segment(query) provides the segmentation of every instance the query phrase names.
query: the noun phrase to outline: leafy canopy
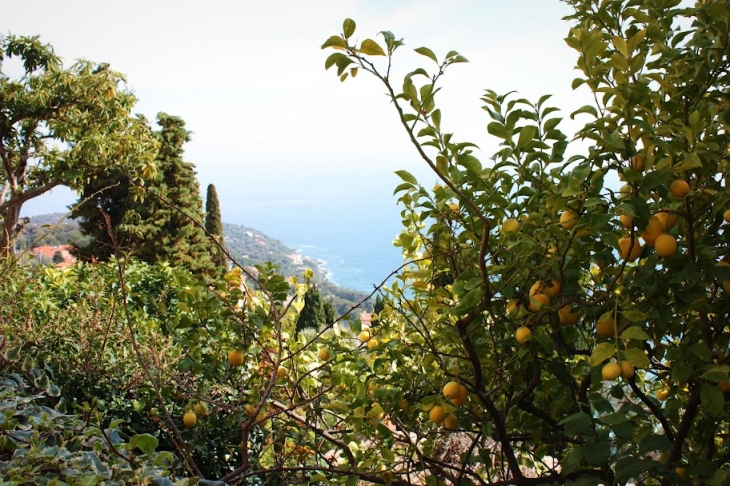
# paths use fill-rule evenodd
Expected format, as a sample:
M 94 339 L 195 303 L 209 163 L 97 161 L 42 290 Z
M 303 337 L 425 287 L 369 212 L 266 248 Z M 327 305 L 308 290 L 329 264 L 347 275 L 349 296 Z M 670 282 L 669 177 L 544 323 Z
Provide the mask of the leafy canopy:
M 0 173 L 0 252 L 7 253 L 18 231 L 18 217 L 25 202 L 59 185 L 78 189 L 101 168 L 113 166 L 122 168 L 137 178 L 149 178 L 156 174 L 155 158 L 157 144 L 144 120 L 130 115 L 136 99 L 124 86 L 124 76 L 105 65 L 81 60 L 66 70 L 49 45 L 44 44 L 36 37 L 19 37 L 10 35 L 0 37 Z M 17 58 L 23 66 L 22 73 L 16 80 L 6 70 L 7 60 Z

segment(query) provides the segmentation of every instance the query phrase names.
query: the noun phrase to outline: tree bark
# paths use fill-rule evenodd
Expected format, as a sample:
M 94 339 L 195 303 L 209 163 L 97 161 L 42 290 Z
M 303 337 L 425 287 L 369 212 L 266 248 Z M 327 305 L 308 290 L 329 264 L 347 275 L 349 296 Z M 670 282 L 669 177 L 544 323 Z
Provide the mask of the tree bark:
M 6 258 L 14 254 L 14 243 L 17 236 L 17 227 L 19 219 L 20 210 L 22 206 L 22 201 L 13 201 L 11 200 L 3 214 L 4 218 L 0 235 L 0 258 Z

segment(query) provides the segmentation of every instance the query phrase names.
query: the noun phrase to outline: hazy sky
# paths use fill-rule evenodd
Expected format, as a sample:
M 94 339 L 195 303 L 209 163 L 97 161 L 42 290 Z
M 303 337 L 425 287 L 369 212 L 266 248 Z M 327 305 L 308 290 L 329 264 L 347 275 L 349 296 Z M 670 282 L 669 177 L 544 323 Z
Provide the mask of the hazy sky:
M 244 194 L 266 194 L 306 202 L 315 194 L 349 184 L 384 187 L 376 197 L 389 197 L 398 180 L 391 172 L 400 168 L 425 173 L 376 80 L 364 74 L 340 84 L 333 71 L 324 71 L 324 60 L 330 52 L 319 49 L 328 36 L 339 33 L 344 17 L 357 21 L 356 39 L 382 39 L 377 32 L 388 29 L 407 44 L 395 55 L 394 84 L 400 87 L 402 75 L 419 64 L 430 69 L 431 61 L 412 52 L 413 47 L 428 46 L 440 57 L 453 48 L 468 58 L 470 63 L 451 67 L 437 100 L 443 111 L 443 126 L 461 140 L 469 140 L 480 145 L 484 162 L 496 148 L 484 129 L 489 120 L 478 99 L 486 87 L 499 92 L 518 90 L 521 96 L 536 100 L 541 94 L 554 93 L 554 104 L 563 108 L 563 117 L 585 102 L 585 93 L 575 94 L 570 88 L 576 56 L 563 40 L 570 26 L 560 19 L 571 11 L 559 0 L 438 0 L 398 1 L 314 0 L 242 1 L 132 0 L 121 2 L 90 0 L 28 0 L 4 3 L 0 32 L 41 36 L 69 64 L 79 57 L 106 63 L 127 75 L 129 87 L 139 96 L 138 111 L 152 119 L 160 110 L 183 118 L 194 135 L 186 148 L 186 159 L 195 163 L 202 187 L 213 182 L 219 190 L 224 216 L 237 204 L 275 204 L 274 197 L 247 199 Z M 30 205 L 25 214 L 45 212 Z

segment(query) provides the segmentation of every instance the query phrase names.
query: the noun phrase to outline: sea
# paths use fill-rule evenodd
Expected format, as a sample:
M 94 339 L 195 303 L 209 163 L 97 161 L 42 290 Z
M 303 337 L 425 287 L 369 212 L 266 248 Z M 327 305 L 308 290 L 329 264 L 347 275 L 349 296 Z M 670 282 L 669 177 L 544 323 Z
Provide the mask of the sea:
M 326 181 L 298 177 L 296 181 L 279 178 L 276 183 L 259 182 L 236 192 L 217 187 L 224 221 L 251 227 L 281 241 L 301 254 L 319 260 L 321 268 L 332 282 L 342 287 L 368 292 L 387 281 L 392 272 L 403 264 L 402 252 L 392 244 L 402 230 L 401 208 L 392 192 L 401 181 L 391 172 L 375 177 L 348 177 L 345 181 L 329 176 Z

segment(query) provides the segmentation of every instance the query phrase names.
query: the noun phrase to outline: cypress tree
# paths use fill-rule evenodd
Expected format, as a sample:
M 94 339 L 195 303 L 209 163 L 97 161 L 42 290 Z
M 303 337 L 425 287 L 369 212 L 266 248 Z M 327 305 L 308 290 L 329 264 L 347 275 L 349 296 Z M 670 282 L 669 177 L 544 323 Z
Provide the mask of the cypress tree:
M 108 214 L 112 230 L 120 247 L 130 251 L 132 255 L 150 263 L 161 261 L 170 261 L 189 270 L 197 275 L 212 276 L 218 273 L 213 258 L 213 245 L 207 238 L 204 231 L 191 220 L 203 221 L 203 206 L 193 164 L 183 161 L 183 146 L 190 138 L 184 122 L 181 118 L 161 113 L 156 117 L 160 130 L 154 132 L 160 143 L 157 160 L 160 171 L 157 180 L 150 182 L 145 190 L 130 186 L 127 175 L 118 173 L 103 173 L 86 185 L 73 217 L 82 219 L 81 230 L 92 237 L 91 244 L 77 249 L 76 253 L 83 259 L 107 260 L 113 252 L 106 222 L 102 212 Z
M 378 293 L 376 297 L 375 303 L 374 303 L 372 312 L 373 316 L 371 320 L 371 326 L 374 327 L 380 325 L 379 318 L 376 316 L 385 309 L 385 301 L 382 294 Z
M 216 188 L 213 184 L 209 184 L 207 188 L 206 203 L 205 229 L 211 236 L 215 237 L 217 242 L 225 249 L 225 241 L 223 231 L 223 225 L 221 216 L 219 200 L 217 194 Z M 214 250 L 213 259 L 216 265 L 224 271 L 227 270 L 228 263 L 224 253 L 216 244 Z
M 325 318 L 325 323 L 328 325 L 332 324 L 336 320 L 337 316 L 337 312 L 332 302 L 328 300 L 323 300 L 323 306 Z
M 304 296 L 304 305 L 296 323 L 295 330 L 297 336 L 303 329 L 310 328 L 317 330 L 327 321 L 327 317 L 323 300 L 317 287 L 313 285 L 306 292 Z

